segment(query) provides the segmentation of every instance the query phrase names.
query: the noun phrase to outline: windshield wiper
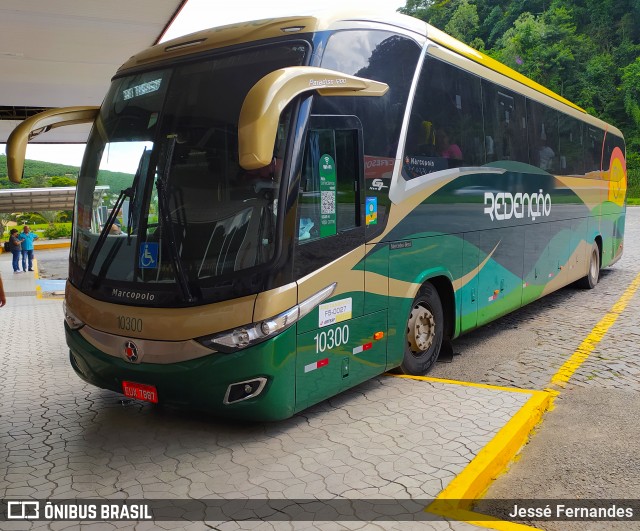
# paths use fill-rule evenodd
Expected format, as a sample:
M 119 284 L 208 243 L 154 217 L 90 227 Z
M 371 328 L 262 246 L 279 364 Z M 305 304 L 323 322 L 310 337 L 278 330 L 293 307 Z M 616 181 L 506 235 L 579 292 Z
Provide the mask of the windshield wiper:
M 88 259 L 80 284 L 83 290 L 86 286 L 85 282 L 88 278 L 89 273 L 93 270 L 99 254 L 106 240 L 112 226 L 126 198 L 131 198 L 133 195 L 133 188 L 129 187 L 121 191 L 103 227 Z M 113 259 L 113 258 L 104 264 L 108 266 Z M 103 266 L 101 273 L 106 270 Z
M 168 202 L 167 191 L 170 168 L 177 137 L 175 136 L 169 140 L 164 158 L 164 167 L 156 182 L 156 187 L 158 191 L 158 208 L 161 221 L 161 233 L 165 235 L 175 276 L 183 294 L 184 299 L 188 302 L 193 302 L 194 300 L 189 288 L 186 275 L 177 251 L 175 240 L 175 236 L 171 220 Z
M 127 244 L 130 245 L 132 227 L 133 223 L 133 214 L 137 195 L 136 193 L 141 178 L 148 170 L 148 165 L 151 152 L 145 148 L 140 160 L 131 186 L 121 191 L 107 219 L 92 251 L 89 257 L 81 282 L 81 286 L 85 288 L 85 282 L 88 277 L 90 271 L 94 268 L 97 258 L 126 199 L 130 198 L 130 205 L 127 223 Z M 103 278 L 115 257 L 122 243 L 119 239 L 109 252 L 97 276 L 96 282 Z

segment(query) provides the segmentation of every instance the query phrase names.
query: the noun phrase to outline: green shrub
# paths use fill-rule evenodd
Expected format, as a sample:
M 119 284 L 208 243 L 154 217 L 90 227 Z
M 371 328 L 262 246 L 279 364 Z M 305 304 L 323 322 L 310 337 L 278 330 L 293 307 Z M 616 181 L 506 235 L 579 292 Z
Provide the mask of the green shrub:
M 55 224 L 49 226 L 45 229 L 43 233 L 44 237 L 48 239 L 65 238 L 69 238 L 71 235 L 71 227 L 68 225 L 61 225 Z
M 634 170 L 629 170 L 627 175 L 628 179 L 627 198 L 640 198 L 640 169 L 632 169 Z

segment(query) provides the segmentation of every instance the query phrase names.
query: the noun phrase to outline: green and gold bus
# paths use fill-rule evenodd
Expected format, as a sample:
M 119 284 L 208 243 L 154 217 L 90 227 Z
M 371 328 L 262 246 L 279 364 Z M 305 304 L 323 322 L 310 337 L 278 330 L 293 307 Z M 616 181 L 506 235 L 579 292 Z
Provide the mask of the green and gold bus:
M 398 14 L 334 13 L 280 18 L 209 29 L 154 46 L 130 58 L 116 73 L 102 106 L 51 109 L 18 125 L 7 145 L 11 180 L 20 180 L 27 140 L 33 134 L 62 125 L 93 122 L 78 180 L 65 307 L 65 328 L 72 368 L 86 382 L 142 400 L 205 410 L 235 418 L 280 420 L 390 369 L 424 375 L 454 338 L 575 281 L 593 289 L 602 269 L 620 258 L 623 247 L 626 182 L 625 149 L 622 133 L 549 90 L 418 20 Z M 96 186 L 109 185 L 114 192 L 106 206 Z

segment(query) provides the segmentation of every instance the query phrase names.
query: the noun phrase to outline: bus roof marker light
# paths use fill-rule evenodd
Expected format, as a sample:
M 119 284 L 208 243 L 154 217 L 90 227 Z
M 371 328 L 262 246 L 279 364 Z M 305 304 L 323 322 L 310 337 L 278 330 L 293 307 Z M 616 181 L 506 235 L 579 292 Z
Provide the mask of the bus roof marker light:
M 190 47 L 200 44 L 206 40 L 206 38 L 201 38 L 195 40 L 179 43 L 165 47 L 165 52 L 168 52 Z
M 303 27 L 305 26 L 292 26 L 288 27 L 285 27 L 281 28 L 281 31 L 287 33 L 291 33 L 300 31 L 305 28 Z

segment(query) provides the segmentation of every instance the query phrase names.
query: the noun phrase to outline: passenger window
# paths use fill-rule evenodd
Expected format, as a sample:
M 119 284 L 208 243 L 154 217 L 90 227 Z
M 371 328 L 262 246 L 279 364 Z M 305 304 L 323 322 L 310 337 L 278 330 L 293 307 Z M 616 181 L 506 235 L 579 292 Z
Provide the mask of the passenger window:
M 588 174 L 592 172 L 599 172 L 601 168 L 601 161 L 604 135 L 603 131 L 593 126 L 587 126 L 585 129 L 585 174 Z M 596 177 L 593 174 L 592 177 Z
M 530 163 L 552 174 L 557 173 L 560 166 L 558 130 L 558 113 L 557 111 L 528 98 L 527 103 L 527 113 L 529 132 L 529 157 Z
M 480 82 L 479 78 L 450 64 L 429 56 L 422 69 L 413 105 L 405 144 L 403 174 L 405 178 L 409 179 L 431 172 L 454 167 L 484 164 L 483 131 Z
M 395 157 L 398 146 L 395 140 L 399 134 L 411 84 L 420 54 L 420 47 L 411 39 L 385 31 L 373 30 L 346 30 L 333 33 L 328 41 L 322 57 L 322 67 L 369 79 L 383 82 L 389 85 L 389 91 L 382 97 L 370 98 L 336 97 L 315 99 L 312 112 L 319 115 L 354 115 L 358 117 L 367 133 L 364 143 L 364 151 L 368 156 L 385 157 Z
M 559 142 L 560 156 L 558 173 L 561 175 L 584 175 L 584 145 L 583 124 L 577 119 L 567 115 L 560 113 L 559 118 Z
M 625 145 L 623 139 L 610 133 L 607 133 L 605 139 L 603 161 L 602 160 L 603 171 L 609 172 L 611 168 L 611 163 L 614 156 L 614 152 L 618 147 L 619 152 L 615 154 L 615 157 L 619 158 L 621 163 L 624 162 L 625 150 Z M 610 174 L 605 175 L 605 178 L 616 181 L 621 179 L 621 174 L 615 171 Z
M 487 81 L 482 80 L 484 120 L 485 147 L 487 158 L 487 162 L 509 160 L 529 163 L 525 105 L 525 98 L 510 90 Z
M 308 134 L 305 149 L 299 194 L 298 239 L 301 243 L 335 235 L 360 225 L 360 215 L 358 187 L 360 168 L 357 157 L 359 152 L 357 130 L 311 129 Z

